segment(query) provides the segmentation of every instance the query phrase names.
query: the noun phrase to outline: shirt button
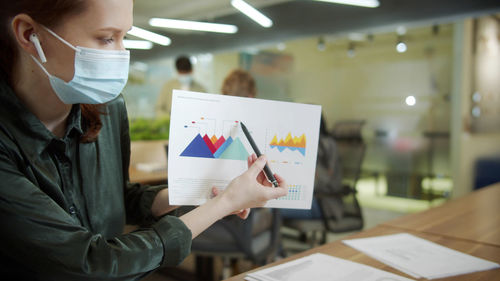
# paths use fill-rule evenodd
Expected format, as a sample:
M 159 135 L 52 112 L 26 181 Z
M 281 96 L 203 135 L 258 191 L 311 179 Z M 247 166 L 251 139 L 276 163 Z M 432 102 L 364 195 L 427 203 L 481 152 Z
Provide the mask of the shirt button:
M 69 209 L 69 211 L 71 215 L 75 215 L 76 213 L 76 208 L 74 206 L 70 206 Z

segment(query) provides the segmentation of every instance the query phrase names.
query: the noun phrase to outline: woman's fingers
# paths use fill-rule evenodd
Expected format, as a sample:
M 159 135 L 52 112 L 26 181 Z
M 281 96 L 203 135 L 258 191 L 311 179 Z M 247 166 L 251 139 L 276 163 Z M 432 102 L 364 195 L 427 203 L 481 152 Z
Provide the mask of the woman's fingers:
M 268 200 L 272 199 L 276 199 L 280 197 L 286 196 L 288 192 L 288 188 L 283 178 L 277 174 L 274 174 L 275 177 L 278 182 L 278 187 L 274 188 L 266 188 L 265 190 Z
M 220 192 L 218 188 L 214 186 L 213 188 L 212 186 L 212 194 L 214 197 L 218 195 Z
M 278 174 L 274 174 L 275 179 L 278 181 L 278 185 L 281 186 L 286 187 L 286 183 L 284 179 L 279 175 Z
M 265 186 L 272 186 L 272 185 L 268 180 L 265 174 L 262 169 L 263 169 L 267 162 L 267 160 L 264 155 L 258 158 L 255 154 L 252 154 L 249 158 L 251 157 L 252 159 L 248 161 L 251 165 L 249 169 L 252 177 L 257 171 L 256 178 L 258 183 Z M 253 166 L 257 161 L 264 161 L 263 165 L 259 164 L 258 163 L 257 167 Z
M 247 167 L 249 168 L 253 163 L 252 159 L 252 155 L 251 155 L 247 157 Z
M 254 164 L 257 159 L 257 156 L 254 154 L 253 154 L 249 156 L 247 160 L 248 166 L 249 167 L 250 167 Z M 263 172 L 260 172 L 257 177 L 257 181 L 261 184 L 264 184 L 267 180 Z
M 250 168 L 254 162 L 255 162 L 257 158 L 255 154 L 252 154 L 248 156 L 247 161 L 248 168 Z
M 257 179 L 257 181 L 261 184 L 267 186 L 271 186 L 268 184 L 270 184 L 266 177 L 264 172 L 262 171 L 258 174 Z
M 237 213 L 236 215 L 242 219 L 247 219 L 249 215 L 251 210 L 250 208 L 245 208 L 247 209 L 244 209 Z
M 257 158 L 247 171 L 252 178 L 257 178 L 257 177 L 264 167 L 266 163 L 267 160 L 266 160 L 265 156 L 260 156 L 262 157 Z

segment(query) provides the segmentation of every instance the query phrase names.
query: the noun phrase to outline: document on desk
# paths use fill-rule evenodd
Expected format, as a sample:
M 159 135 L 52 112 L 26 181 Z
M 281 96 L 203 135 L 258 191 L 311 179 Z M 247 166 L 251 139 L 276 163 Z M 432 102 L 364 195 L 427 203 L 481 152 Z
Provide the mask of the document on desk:
M 288 195 L 268 202 L 266 207 L 283 208 L 309 209 L 312 201 L 318 144 L 321 107 L 317 105 L 284 102 L 174 90 L 172 102 L 168 156 L 169 202 L 173 205 L 200 205 L 212 196 L 211 191 L 213 186 L 224 190 L 230 181 L 247 170 L 247 157 L 254 152 L 240 126 L 240 122 L 244 123 L 262 154 L 266 155 L 270 169 L 284 178 L 287 183 Z
M 296 260 L 248 274 L 244 279 L 250 281 L 302 281 L 306 280 L 323 281 L 342 281 L 346 280 L 367 281 L 408 281 L 413 280 L 384 271 L 365 265 L 320 253 L 316 253 Z
M 342 242 L 380 261 L 412 276 L 416 278 L 423 277 L 429 279 L 441 278 L 480 271 L 498 268 L 499 264 L 495 263 L 469 255 L 454 250 L 407 233 L 402 233 L 398 234 L 375 237 L 346 240 Z

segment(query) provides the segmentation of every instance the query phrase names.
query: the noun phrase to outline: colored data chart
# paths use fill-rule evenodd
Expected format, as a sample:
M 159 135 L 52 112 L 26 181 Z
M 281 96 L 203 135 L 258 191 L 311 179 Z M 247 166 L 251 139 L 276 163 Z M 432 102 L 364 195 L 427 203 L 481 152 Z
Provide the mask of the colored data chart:
M 288 149 L 292 151 L 297 151 L 304 156 L 305 156 L 306 152 L 306 137 L 304 133 L 300 137 L 294 136 L 293 137 L 291 133 L 288 133 L 287 137 L 284 139 L 279 139 L 278 141 L 278 136 L 275 134 L 269 145 L 272 149 L 276 148 L 279 152 L 283 152 L 284 150 Z
M 288 185 L 288 194 L 285 196 L 276 199 L 279 200 L 294 200 L 298 201 L 302 199 L 302 186 L 300 185 Z
M 180 155 L 180 156 L 185 157 L 210 158 L 215 159 L 220 159 L 239 160 L 246 161 L 249 154 L 238 136 L 233 137 L 229 134 L 227 139 L 222 135 L 218 137 L 215 134 L 210 137 L 206 134 L 198 133 L 186 147 Z M 193 121 L 194 125 L 197 122 Z M 188 126 L 184 127 L 188 129 Z
M 203 137 L 198 133 L 193 140 L 189 144 L 180 155 L 184 157 L 212 158 L 217 159 L 222 159 L 241 160 L 246 161 L 249 154 L 244 147 L 241 141 L 237 136 L 234 140 L 230 135 L 226 140 L 223 135 L 218 138 L 215 135 L 209 138 L 206 134 Z

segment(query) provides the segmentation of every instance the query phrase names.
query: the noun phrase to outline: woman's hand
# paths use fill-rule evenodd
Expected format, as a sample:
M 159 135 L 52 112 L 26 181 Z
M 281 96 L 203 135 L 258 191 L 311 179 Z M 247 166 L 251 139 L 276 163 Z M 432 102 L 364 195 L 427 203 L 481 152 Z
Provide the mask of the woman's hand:
M 227 188 L 221 193 L 216 189 L 213 195 L 218 195 L 197 208 L 182 216 L 180 218 L 192 232 L 192 238 L 194 238 L 216 221 L 232 213 L 236 214 L 242 218 L 248 217 L 249 212 L 249 208 L 264 206 L 268 200 L 275 199 L 286 195 L 287 191 L 286 184 L 282 178 L 275 174 L 279 187 L 274 188 L 267 180 L 262 170 L 266 163 L 266 159 L 263 155 L 258 159 L 254 154 L 248 158 L 249 169 L 244 173 L 230 182 Z
M 239 210 L 235 212 L 231 213 L 231 215 L 236 215 L 242 219 L 247 219 L 249 215 L 251 210 L 250 208 L 246 208 L 246 209 Z M 214 197 L 218 195 L 219 195 L 220 192 L 218 188 L 216 187 L 212 187 L 212 194 Z
M 220 196 L 225 199 L 224 201 L 230 204 L 231 213 L 235 212 L 239 214 L 239 212 L 245 212 L 247 208 L 261 207 L 265 205 L 268 200 L 275 199 L 286 195 L 288 191 L 285 181 L 277 174 L 274 175 L 278 182 L 279 186 L 275 188 L 267 179 L 263 171 L 266 161 L 265 155 L 258 158 L 254 155 L 250 155 L 248 161 L 249 169 L 230 183 L 226 189 Z

